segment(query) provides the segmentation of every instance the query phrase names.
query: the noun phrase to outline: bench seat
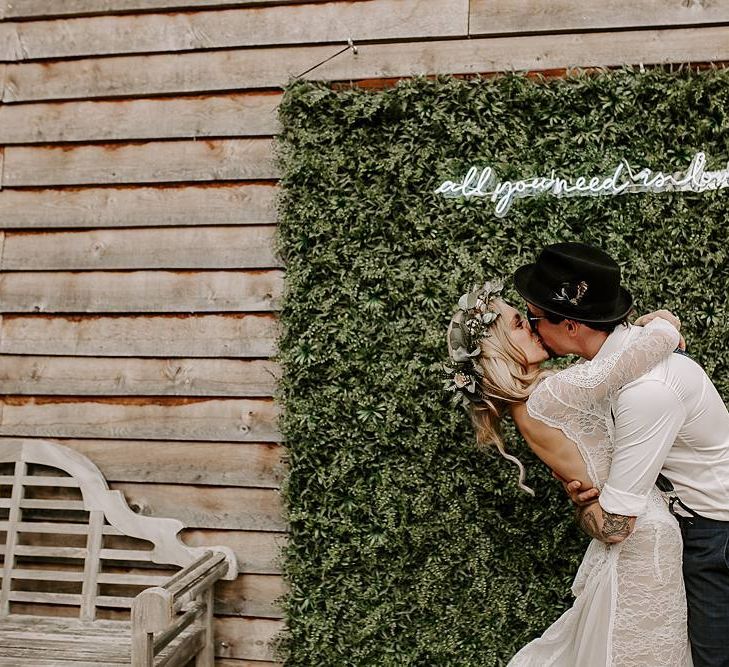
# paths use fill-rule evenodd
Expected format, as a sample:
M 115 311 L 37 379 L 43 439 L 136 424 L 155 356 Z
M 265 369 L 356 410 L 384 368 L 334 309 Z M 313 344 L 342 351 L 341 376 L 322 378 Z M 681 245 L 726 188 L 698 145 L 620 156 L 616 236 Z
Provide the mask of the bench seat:
M 132 635 L 131 622 L 98 620 L 90 623 L 71 618 L 56 618 L 37 616 L 11 615 L 2 620 L 0 638 L 0 666 L 31 665 L 38 667 L 69 667 L 131 664 L 131 641 Z M 158 666 L 166 664 L 166 658 L 180 651 L 184 654 L 193 655 L 199 651 L 205 640 L 204 628 L 193 626 L 184 631 L 169 645 L 156 656 Z

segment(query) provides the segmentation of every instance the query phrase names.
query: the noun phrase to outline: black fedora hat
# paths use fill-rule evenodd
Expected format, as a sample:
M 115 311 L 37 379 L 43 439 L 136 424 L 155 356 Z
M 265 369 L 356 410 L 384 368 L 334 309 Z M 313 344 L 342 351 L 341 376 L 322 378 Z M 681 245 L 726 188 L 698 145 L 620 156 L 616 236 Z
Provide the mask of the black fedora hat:
M 576 242 L 566 242 L 546 246 L 540 253 L 535 263 L 520 267 L 514 274 L 515 287 L 519 294 L 527 301 L 549 312 L 587 323 L 616 323 L 626 317 L 632 308 L 632 296 L 620 283 L 620 267 L 610 256 L 599 248 Z

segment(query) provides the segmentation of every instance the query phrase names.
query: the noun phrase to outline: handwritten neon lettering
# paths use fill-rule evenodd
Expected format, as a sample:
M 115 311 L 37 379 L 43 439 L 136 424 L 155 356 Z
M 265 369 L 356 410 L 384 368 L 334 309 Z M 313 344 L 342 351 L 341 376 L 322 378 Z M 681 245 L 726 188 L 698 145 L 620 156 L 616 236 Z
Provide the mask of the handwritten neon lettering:
M 495 205 L 495 213 L 499 218 L 506 215 L 516 199 L 549 194 L 558 197 L 589 196 L 609 196 L 641 192 L 685 191 L 698 192 L 721 189 L 729 187 L 729 162 L 726 168 L 715 171 L 706 171 L 706 156 L 704 152 L 697 152 L 684 173 L 671 174 L 646 168 L 634 172 L 625 160 L 618 164 L 611 176 L 580 176 L 573 180 L 556 176 L 553 171 L 549 177 L 535 177 L 513 181 L 509 180 L 500 181 L 491 166 L 482 169 L 472 166 L 460 182 L 445 181 L 434 191 L 447 197 L 478 197 L 489 198 Z

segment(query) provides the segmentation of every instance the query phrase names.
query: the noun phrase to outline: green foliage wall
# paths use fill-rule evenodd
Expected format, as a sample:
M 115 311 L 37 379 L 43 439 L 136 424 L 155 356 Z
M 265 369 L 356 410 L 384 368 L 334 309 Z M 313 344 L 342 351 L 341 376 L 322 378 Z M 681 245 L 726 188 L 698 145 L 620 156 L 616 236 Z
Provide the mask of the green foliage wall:
M 517 201 L 505 219 L 496 218 L 488 200 L 447 200 L 432 193 L 442 180 L 459 178 L 470 164 L 492 165 L 502 179 L 557 173 L 571 176 L 610 174 L 621 158 L 652 169 L 685 171 L 695 150 L 706 150 L 711 170 L 724 167 L 729 157 L 729 72 L 720 70 L 640 73 L 626 70 L 547 81 L 511 75 L 487 80 L 409 80 L 385 91 L 335 90 L 319 84 L 292 83 L 281 107 L 280 161 L 283 169 L 279 246 L 288 267 L 280 355 L 286 376 L 281 387 L 290 472 L 285 491 L 291 530 L 285 568 L 291 591 L 285 603 L 289 630 L 281 645 L 289 665 L 499 665 L 549 625 L 570 603 L 569 586 L 586 543 L 573 524 L 570 507 L 562 492 L 512 429 L 507 427 L 509 445 L 528 465 L 528 483 L 537 489 L 534 500 L 517 489 L 515 467 L 492 453 L 477 450 L 466 414 L 452 409 L 442 387 L 438 364 L 445 359 L 445 329 L 458 297 L 476 281 L 509 274 L 549 242 L 579 240 L 600 245 L 620 261 L 640 312 L 664 305 L 680 315 L 692 354 L 704 364 L 725 398 L 729 397 L 727 222 L 729 191 L 565 199 L 550 197 Z

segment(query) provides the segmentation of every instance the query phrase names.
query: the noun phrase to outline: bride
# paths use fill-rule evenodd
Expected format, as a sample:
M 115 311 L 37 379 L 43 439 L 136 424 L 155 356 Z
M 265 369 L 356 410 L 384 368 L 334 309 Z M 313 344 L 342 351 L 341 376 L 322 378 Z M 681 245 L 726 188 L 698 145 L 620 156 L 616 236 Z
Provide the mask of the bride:
M 612 452 L 609 402 L 614 391 L 650 370 L 677 347 L 680 335 L 674 326 L 660 317 L 646 316 L 642 334 L 623 349 L 603 359 L 583 362 L 556 373 L 539 367 L 550 356 L 520 313 L 500 298 L 501 284 L 489 283 L 462 296 L 448 329 L 449 364 L 446 388 L 454 392 L 454 402 L 463 402 L 469 409 L 480 445 L 494 444 L 502 455 L 520 468 L 519 486 L 533 495 L 533 491 L 524 485 L 524 469 L 520 461 L 505 451 L 500 429 L 500 420 L 508 411 L 533 452 L 560 478 L 581 481 L 582 489 L 601 488 L 608 476 Z M 600 666 L 683 667 L 691 665 L 687 631 L 686 602 L 682 572 L 682 548 L 680 530 L 658 489 L 653 489 L 648 510 L 638 518 L 630 535 L 621 528 L 611 545 L 592 539 L 572 585 L 575 602 L 543 635 L 523 647 L 509 662 L 509 667 L 596 667 Z

